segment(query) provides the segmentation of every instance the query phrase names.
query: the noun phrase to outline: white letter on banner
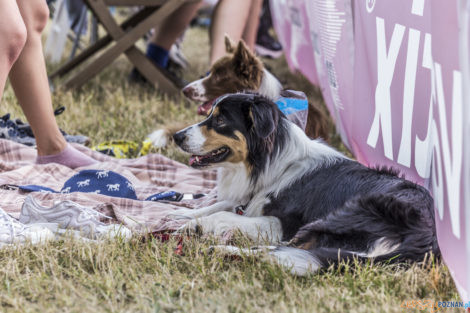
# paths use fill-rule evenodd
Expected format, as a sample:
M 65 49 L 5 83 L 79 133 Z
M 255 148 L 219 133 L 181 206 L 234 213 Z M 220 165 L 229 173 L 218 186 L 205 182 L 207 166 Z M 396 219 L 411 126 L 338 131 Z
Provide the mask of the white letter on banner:
M 430 174 L 432 155 L 431 141 L 434 135 L 433 131 L 437 132 L 437 126 L 433 118 L 433 105 L 436 101 L 435 92 L 435 79 L 432 56 L 431 43 L 431 35 L 426 32 L 424 39 L 422 66 L 430 70 L 431 92 L 430 97 L 427 132 L 425 140 L 420 140 L 418 136 L 416 136 L 415 145 L 415 165 L 418 175 L 423 178 L 428 178 Z M 438 149 L 437 153 L 440 153 Z
M 432 167 L 434 170 L 432 177 L 432 185 L 433 195 L 434 201 L 438 211 L 439 219 L 442 220 L 444 215 L 444 189 L 442 167 L 440 148 L 439 137 L 435 120 L 433 119 L 430 123 L 432 126 L 432 133 L 434 157 L 432 159 Z
M 446 115 L 446 109 L 442 77 L 441 65 L 435 62 L 436 86 L 439 114 L 442 149 L 442 157 L 444 165 L 444 173 L 446 180 L 447 193 L 452 231 L 457 238 L 460 238 L 460 222 L 459 218 L 460 206 L 460 188 L 463 153 L 463 123 L 462 88 L 462 76 L 460 72 L 456 71 L 453 72 L 453 94 L 451 119 L 452 123 L 452 154 L 449 145 L 449 140 Z
M 423 16 L 424 8 L 424 0 L 413 0 L 412 9 L 412 14 L 418 15 L 419 16 Z
M 403 107 L 403 113 L 402 134 L 399 153 L 397 162 L 409 168 L 411 165 L 411 135 L 414 100 L 416 81 L 416 77 L 418 57 L 418 52 L 420 41 L 420 31 L 410 28 L 409 33 L 407 55 L 404 84 Z
M 390 89 L 394 73 L 397 58 L 403 38 L 405 27 L 399 24 L 395 25 L 388 54 L 386 50 L 386 41 L 384 19 L 376 17 L 377 39 L 377 65 L 378 81 L 375 94 L 375 104 L 376 108 L 374 118 L 367 141 L 368 146 L 375 148 L 377 143 L 380 129 L 380 125 L 382 129 L 382 135 L 384 146 L 384 153 L 387 158 L 393 161 L 393 150 L 391 120 L 391 108 Z

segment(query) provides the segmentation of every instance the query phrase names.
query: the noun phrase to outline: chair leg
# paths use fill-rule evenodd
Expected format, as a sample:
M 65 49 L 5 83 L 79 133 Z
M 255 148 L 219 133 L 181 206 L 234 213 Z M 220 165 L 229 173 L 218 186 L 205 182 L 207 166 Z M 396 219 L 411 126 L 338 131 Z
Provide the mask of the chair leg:
M 57 77 L 61 77 L 66 75 L 75 68 L 81 64 L 94 54 L 102 49 L 112 42 L 112 38 L 109 34 L 99 39 L 92 45 L 88 47 L 72 60 L 70 60 L 64 64 L 58 69 L 56 71 L 49 75 L 49 79 L 51 80 Z M 121 29 L 127 30 L 133 27 L 149 16 L 150 14 L 154 12 L 154 9 L 147 8 L 140 11 L 121 24 Z
M 95 16 L 92 16 L 92 24 L 91 22 L 92 27 L 90 39 L 90 43 L 92 44 L 96 42 L 98 39 L 98 25 L 97 20 Z

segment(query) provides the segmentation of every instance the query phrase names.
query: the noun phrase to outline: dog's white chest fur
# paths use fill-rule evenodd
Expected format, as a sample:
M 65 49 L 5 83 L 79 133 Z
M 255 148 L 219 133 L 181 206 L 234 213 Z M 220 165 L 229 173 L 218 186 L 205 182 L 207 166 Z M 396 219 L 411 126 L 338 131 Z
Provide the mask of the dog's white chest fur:
M 243 163 L 237 163 L 239 164 L 234 164 L 227 168 L 218 168 L 218 201 L 228 200 L 235 203 L 239 203 L 241 205 L 245 205 L 247 201 L 248 203 L 250 191 L 252 187 L 250 183 L 249 177 L 245 167 Z

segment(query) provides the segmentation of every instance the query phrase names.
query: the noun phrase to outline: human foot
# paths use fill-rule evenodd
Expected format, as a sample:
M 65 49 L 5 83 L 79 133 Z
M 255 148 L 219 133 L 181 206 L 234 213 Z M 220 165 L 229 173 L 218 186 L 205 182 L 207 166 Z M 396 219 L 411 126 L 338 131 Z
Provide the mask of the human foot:
M 37 164 L 58 163 L 66 166 L 72 168 L 72 169 L 97 163 L 97 161 L 79 151 L 73 147 L 71 145 L 67 144 L 64 150 L 57 154 L 37 156 L 36 161 Z

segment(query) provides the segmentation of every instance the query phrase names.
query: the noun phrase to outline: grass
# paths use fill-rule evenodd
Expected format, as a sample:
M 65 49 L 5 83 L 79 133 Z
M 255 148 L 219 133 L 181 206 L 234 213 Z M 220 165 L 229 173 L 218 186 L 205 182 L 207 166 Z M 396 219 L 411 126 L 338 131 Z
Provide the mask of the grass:
M 341 269 L 329 269 L 322 273 L 301 278 L 290 275 L 288 271 L 277 266 L 249 257 L 234 261 L 206 253 L 208 248 L 213 243 L 212 239 L 186 239 L 182 256 L 174 254 L 175 242 L 162 243 L 157 240 L 143 240 L 134 237 L 131 242 L 109 241 L 99 244 L 81 242 L 69 239 L 40 246 L 30 246 L 0 250 L 0 299 L 1 311 L 16 312 L 416 312 L 420 310 L 399 307 L 403 301 L 425 299 L 436 301 L 458 300 L 458 295 L 447 268 L 442 264 L 429 261 L 409 267 L 393 265 L 366 265 L 353 268 L 345 263 Z M 59 125 L 69 133 L 80 133 L 91 137 L 93 145 L 107 140 L 118 139 L 142 141 L 147 134 L 159 126 L 178 121 L 194 122 L 198 120 L 195 106 L 181 99 L 170 99 L 149 88 L 130 85 L 125 80 L 132 66 L 124 58 L 120 58 L 109 68 L 79 91 L 58 91 L 53 94 L 54 106 L 66 105 L 67 111 L 57 118 Z M 207 70 L 208 40 L 204 30 L 192 29 L 187 34 L 184 49 L 192 65 L 184 75 L 189 82 Z M 305 91 L 309 97 L 318 97 L 318 92 L 302 77 L 289 72 L 284 60 L 266 61 L 283 83 L 291 88 Z M 10 112 L 15 117 L 23 117 L 10 87 L 6 87 L 1 108 L 2 113 Z M 185 163 L 188 157 L 172 147 L 156 151 Z M 346 151 L 335 135 L 332 143 L 341 150 Z M 441 311 L 452 312 L 449 308 Z M 244 246 L 250 243 L 241 241 Z
M 236 261 L 231 261 L 206 253 L 211 240 L 202 241 L 194 239 L 185 241 L 183 257 L 173 253 L 176 242 L 140 241 L 136 238 L 128 243 L 110 241 L 102 244 L 86 244 L 69 239 L 44 246 L 0 250 L 0 302 L 3 309 L 20 312 L 36 311 L 43 312 L 269 312 L 404 312 L 400 307 L 402 300 L 423 299 L 456 299 L 448 271 L 443 266 L 430 263 L 405 269 L 398 266 L 361 266 L 354 270 L 347 265 L 340 270 L 329 269 L 324 273 L 300 278 L 277 266 L 246 257 Z

